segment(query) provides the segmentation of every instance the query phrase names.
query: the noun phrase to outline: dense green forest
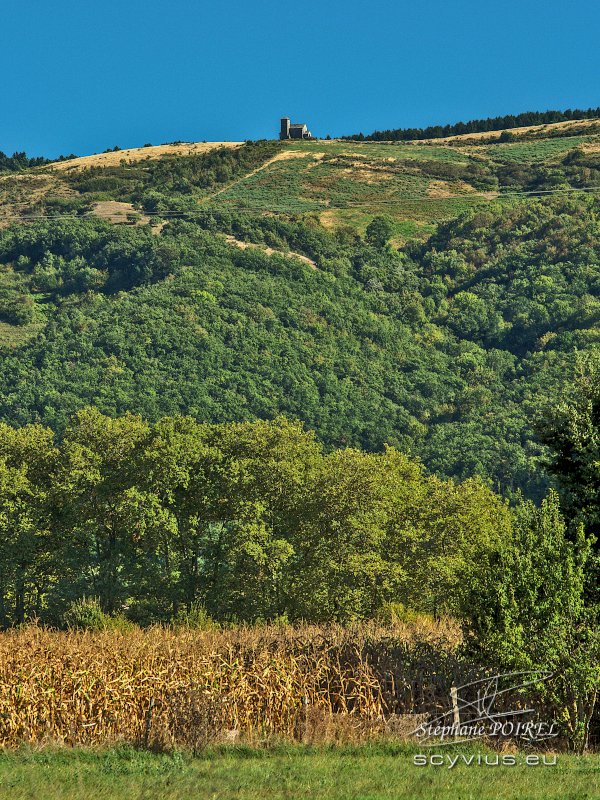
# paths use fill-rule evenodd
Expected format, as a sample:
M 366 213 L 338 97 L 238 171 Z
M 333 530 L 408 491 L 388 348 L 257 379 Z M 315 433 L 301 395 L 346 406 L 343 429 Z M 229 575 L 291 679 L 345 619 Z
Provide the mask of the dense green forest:
M 0 233 L 0 317 L 9 333 L 24 338 L 17 348 L 8 337 L 0 364 L 0 418 L 19 425 L 39 421 L 61 431 L 72 413 L 91 402 L 110 415 L 134 410 L 152 422 L 167 414 L 188 413 L 203 422 L 227 422 L 284 415 L 304 421 L 327 447 L 351 445 L 378 452 L 388 443 L 420 459 L 439 476 L 465 478 L 477 474 L 508 495 L 518 488 L 539 499 L 547 486 L 543 446 L 532 433 L 534 416 L 574 371 L 575 353 L 598 345 L 599 298 L 597 200 L 550 199 L 481 208 L 442 225 L 429 241 L 396 250 L 374 235 L 363 239 L 345 228 L 331 234 L 311 221 L 211 211 L 188 220 L 172 220 L 162 228 L 119 226 L 93 219 L 58 219 L 13 226 Z M 281 250 L 270 256 L 258 248 L 241 250 L 227 242 L 221 232 Z M 317 269 L 283 253 L 288 248 L 314 258 Z
M 335 148 L 314 160 L 310 150 L 286 150 L 280 142 L 259 142 L 187 156 L 123 163 L 118 167 L 73 169 L 48 183 L 47 194 L 0 231 L 0 419 L 10 425 L 43 424 L 62 438 L 73 414 L 90 405 L 111 417 L 137 412 L 149 424 L 184 414 L 205 425 L 284 418 L 303 422 L 328 454 L 349 446 L 375 455 L 392 446 L 442 481 L 477 479 L 514 504 L 523 496 L 540 503 L 554 482 L 550 437 L 540 423 L 598 346 L 600 313 L 598 201 L 594 195 L 560 195 L 564 188 L 596 188 L 600 175 L 596 141 L 583 138 L 579 143 L 508 144 L 483 157 L 476 147 L 460 153 L 401 145 L 379 155 L 379 144 L 353 155 Z M 349 225 L 323 226 L 318 213 L 280 213 L 273 201 L 280 189 L 280 164 L 290 193 L 307 191 L 297 180 L 297 167 L 321 180 L 351 172 L 356 181 L 385 169 L 384 182 L 416 175 L 426 188 L 450 181 L 495 190 L 559 188 L 558 197 L 482 199 L 438 221 L 428 237 L 393 246 L 394 219 L 372 213 L 364 231 Z M 98 199 L 131 202 L 127 226 L 90 215 Z M 274 209 L 263 214 L 254 208 L 258 196 Z M 234 205 L 226 196 L 233 186 L 238 193 Z M 592 515 L 585 524 L 595 531 Z M 565 509 L 573 505 L 564 493 Z
M 478 478 L 457 482 L 429 475 L 420 464 L 391 447 L 376 455 L 348 447 L 326 453 L 311 431 L 284 419 L 208 426 L 185 416 L 165 417 L 153 425 L 132 414 L 112 419 L 89 407 L 72 416 L 61 438 L 39 424 L 17 428 L 0 424 L 0 626 L 35 616 L 60 625 L 73 602 L 84 596 L 97 597 L 103 613 L 122 613 L 141 624 L 172 619 L 201 605 L 215 620 L 244 621 L 282 618 L 320 621 L 366 619 L 384 611 L 389 603 L 423 612 L 473 618 L 472 602 L 476 592 L 490 592 L 486 578 L 513 549 L 536 541 L 540 549 L 529 571 L 546 570 L 558 588 L 582 597 L 590 546 L 581 527 L 597 526 L 597 507 L 582 492 L 575 498 L 571 518 L 575 544 L 569 543 L 555 492 L 537 508 L 531 501 L 518 501 L 512 508 Z M 563 460 L 559 485 L 567 487 L 566 476 L 582 484 L 584 449 L 574 436 L 562 433 L 579 457 Z M 564 428 L 548 415 L 548 431 Z M 486 615 L 494 604 L 491 600 L 478 606 Z M 547 547 L 558 548 L 560 558 L 543 552 Z M 568 419 L 574 418 L 575 406 L 566 405 Z
M 392 129 L 376 131 L 368 135 L 360 134 L 342 137 L 347 140 L 369 141 L 406 141 L 423 139 L 438 138 L 474 133 L 505 130 L 513 128 L 548 124 L 568 121 L 600 118 L 600 108 L 590 108 L 586 110 L 578 109 L 568 109 L 564 111 L 551 110 L 543 112 L 525 112 L 515 115 L 509 115 L 473 120 L 451 124 L 430 126 L 423 128 Z
M 55 443 L 51 431 L 39 426 L 1 429 L 2 541 L 0 560 L 0 625 L 35 615 L 58 624 L 72 599 L 97 595 L 104 611 L 115 614 L 127 606 L 129 618 L 145 623 L 168 619 L 200 602 L 216 620 L 250 620 L 284 617 L 327 621 L 366 618 L 392 598 L 428 612 L 458 610 L 470 576 L 482 569 L 490 550 L 508 536 L 511 523 L 508 507 L 477 479 L 457 484 L 425 475 L 421 466 L 392 448 L 379 455 L 348 449 L 326 454 L 313 435 L 284 420 L 216 426 L 201 425 L 188 417 L 163 418 L 153 426 L 132 415 L 113 420 L 90 408 L 73 417 L 60 441 Z

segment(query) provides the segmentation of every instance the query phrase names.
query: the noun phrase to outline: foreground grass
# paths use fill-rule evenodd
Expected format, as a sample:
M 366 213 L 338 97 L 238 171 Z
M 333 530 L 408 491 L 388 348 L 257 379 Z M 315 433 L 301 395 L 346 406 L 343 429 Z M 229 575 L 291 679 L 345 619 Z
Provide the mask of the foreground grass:
M 180 754 L 159 755 L 122 748 L 107 750 L 56 750 L 0 752 L 0 797 L 15 800 L 104 800 L 151 800 L 194 798 L 235 798 L 241 800 L 315 798 L 322 800 L 411 800 L 449 798 L 456 800 L 502 800 L 506 798 L 526 800 L 589 800 L 600 798 L 600 755 L 581 757 L 559 755 L 557 767 L 497 766 L 415 767 L 412 762 L 414 749 L 398 746 L 363 746 L 337 749 L 296 747 L 261 750 L 241 748 L 208 751 L 195 757 Z

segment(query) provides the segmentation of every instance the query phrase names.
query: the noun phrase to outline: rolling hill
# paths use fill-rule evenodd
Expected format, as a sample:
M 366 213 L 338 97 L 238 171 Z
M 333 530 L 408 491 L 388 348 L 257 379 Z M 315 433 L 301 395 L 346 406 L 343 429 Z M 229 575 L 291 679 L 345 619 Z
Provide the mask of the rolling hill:
M 89 403 L 112 415 L 135 410 L 150 419 L 182 411 L 206 422 L 287 416 L 303 420 L 329 447 L 351 445 L 379 451 L 387 442 L 421 458 L 437 474 L 462 478 L 478 473 L 509 495 L 518 488 L 537 498 L 547 485 L 543 448 L 534 435 L 535 420 L 544 404 L 554 402 L 581 354 L 596 348 L 600 336 L 599 205 L 594 193 L 600 186 L 600 135 L 594 127 L 565 124 L 513 132 L 510 137 L 470 136 L 419 142 L 320 141 L 193 144 L 115 152 L 0 176 L 0 419 L 18 424 L 39 420 L 61 431 L 70 413 Z M 371 223 L 380 216 L 390 220 L 382 237 Z

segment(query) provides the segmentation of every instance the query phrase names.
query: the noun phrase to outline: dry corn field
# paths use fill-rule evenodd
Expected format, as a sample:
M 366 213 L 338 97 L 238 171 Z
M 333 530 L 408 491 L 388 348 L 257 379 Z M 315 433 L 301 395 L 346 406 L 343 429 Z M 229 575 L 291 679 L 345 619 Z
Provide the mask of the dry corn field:
M 211 631 L 178 630 L 159 628 L 122 632 L 57 632 L 31 626 L 0 633 L 0 746 L 54 743 L 91 745 L 122 741 L 153 748 L 183 747 L 198 748 L 210 742 L 242 740 L 255 743 L 275 738 L 308 742 L 359 741 L 383 734 L 406 735 L 419 714 L 438 711 L 446 705 L 449 688 L 460 667 L 456 652 L 460 637 L 452 622 L 386 628 L 370 623 L 347 628 L 334 626 L 266 627 Z

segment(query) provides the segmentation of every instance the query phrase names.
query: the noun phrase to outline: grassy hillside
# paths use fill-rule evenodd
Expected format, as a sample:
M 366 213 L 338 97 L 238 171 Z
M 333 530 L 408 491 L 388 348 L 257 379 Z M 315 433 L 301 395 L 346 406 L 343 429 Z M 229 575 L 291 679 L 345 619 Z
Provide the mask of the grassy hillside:
M 38 169 L 33 177 L 28 173 L 0 178 L 0 218 L 3 201 L 23 203 L 10 212 L 45 209 L 85 208 L 94 201 L 109 199 L 151 201 L 158 192 L 172 202 L 176 199 L 204 207 L 225 207 L 265 213 L 315 214 L 327 228 L 350 224 L 363 234 L 372 215 L 383 212 L 393 217 L 396 243 L 429 235 L 440 220 L 451 219 L 481 200 L 512 192 L 545 191 L 571 187 L 595 187 L 599 185 L 599 132 L 589 124 L 573 128 L 573 122 L 560 137 L 554 129 L 543 135 L 545 128 L 499 137 L 473 139 L 468 136 L 435 142 L 348 142 L 332 141 L 265 143 L 244 147 L 189 145 L 170 148 L 149 148 L 105 154 Z M 56 205 L 56 197 L 63 197 L 62 205 Z M 32 179 L 37 181 L 33 195 Z
M 0 177 L 0 280 L 0 417 L 15 424 L 38 420 L 62 430 L 68 415 L 89 402 L 112 414 L 134 409 L 151 419 L 185 411 L 204 421 L 227 421 L 285 414 L 305 421 L 329 447 L 351 444 L 377 450 L 389 442 L 424 459 L 428 466 L 446 477 L 480 474 L 507 492 L 519 486 L 535 496 L 544 488 L 543 449 L 535 440 L 533 422 L 542 404 L 553 400 L 572 371 L 576 352 L 597 347 L 599 332 L 598 205 L 593 197 L 560 198 L 563 190 L 600 188 L 600 134 L 555 136 L 538 130 L 502 141 L 461 139 L 449 142 L 262 142 L 233 147 L 202 148 L 140 160 L 140 152 L 107 166 L 66 163 Z M 366 226 L 381 213 L 391 219 L 391 246 L 368 239 Z
M 315 214 L 328 229 L 349 223 L 362 234 L 374 214 L 385 213 L 393 217 L 396 243 L 430 234 L 440 220 L 451 219 L 483 199 L 492 199 L 505 193 L 600 187 L 600 130 L 592 120 L 506 132 L 500 136 L 484 134 L 475 139 L 470 135 L 438 141 L 404 142 L 310 141 L 240 145 L 235 143 L 187 144 L 114 152 L 67 161 L 24 173 L 0 177 L 0 215 L 46 210 L 84 209 L 99 200 L 132 200 L 156 205 L 156 193 L 167 202 L 188 201 L 188 210 L 206 206 L 267 213 Z M 21 205 L 2 206 L 15 201 Z

